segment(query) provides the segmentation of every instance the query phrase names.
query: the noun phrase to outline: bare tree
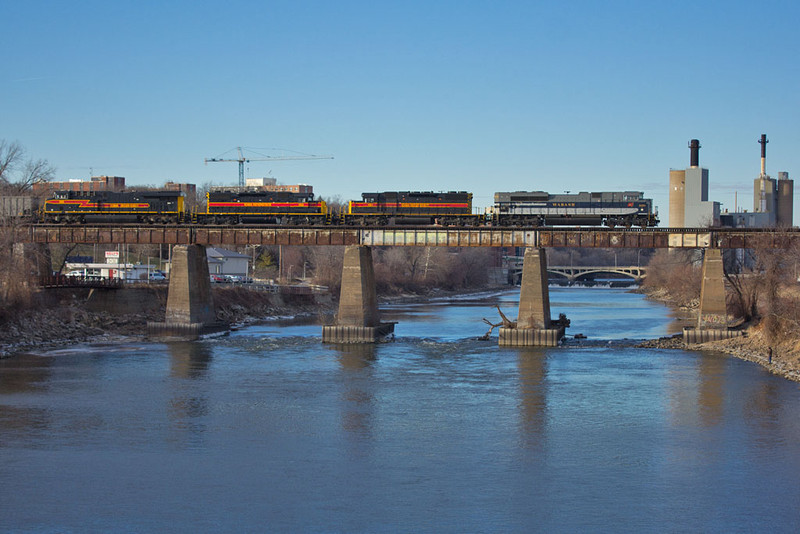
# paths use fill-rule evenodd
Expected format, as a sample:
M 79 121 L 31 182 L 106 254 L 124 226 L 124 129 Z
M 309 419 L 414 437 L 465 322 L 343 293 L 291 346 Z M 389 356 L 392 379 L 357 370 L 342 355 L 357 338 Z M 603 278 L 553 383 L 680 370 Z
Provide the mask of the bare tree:
M 649 260 L 647 274 L 642 287 L 647 292 L 663 291 L 668 295 L 667 299 L 673 301 L 679 305 L 688 306 L 699 299 L 702 273 L 698 259 L 693 251 L 659 249 Z
M 763 283 L 756 271 L 750 266 L 755 264 L 756 258 L 751 251 L 745 250 L 727 252 L 726 257 L 725 279 L 732 291 L 729 295 L 729 308 L 735 316 L 747 321 L 751 321 L 759 316 L 758 305 Z
M 0 140 L 0 189 L 10 194 L 19 194 L 30 190 L 34 183 L 50 181 L 54 177 L 55 170 L 45 159 L 25 159 L 25 150 L 19 143 Z
M 37 259 L 33 249 L 22 246 L 15 246 L 18 221 L 13 218 L 4 218 L 0 223 L 0 313 L 11 313 L 31 303 L 33 296 L 32 278 L 39 274 L 49 274 L 50 268 L 44 273 L 39 273 L 39 268 L 43 262 Z M 26 159 L 25 150 L 19 143 L 0 140 L 0 193 L 12 196 L 30 193 L 31 186 L 35 183 L 50 180 L 55 172 L 46 160 Z
M 344 246 L 319 246 L 315 247 L 308 247 L 306 258 L 312 270 L 314 283 L 320 285 L 327 286 L 332 294 L 338 294 L 340 288 L 344 250 Z

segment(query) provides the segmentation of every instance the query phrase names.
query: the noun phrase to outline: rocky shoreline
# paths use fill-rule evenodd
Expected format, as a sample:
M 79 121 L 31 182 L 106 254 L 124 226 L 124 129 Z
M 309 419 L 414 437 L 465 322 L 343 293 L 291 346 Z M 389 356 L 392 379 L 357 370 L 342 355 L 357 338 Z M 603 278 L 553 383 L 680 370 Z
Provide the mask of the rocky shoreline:
M 770 347 L 762 331 L 761 324 L 740 326 L 744 335 L 740 337 L 700 344 L 684 344 L 681 334 L 642 342 L 636 345 L 642 348 L 673 349 L 701 351 L 717 351 L 744 360 L 759 364 L 770 372 L 796 382 L 800 382 L 800 340 L 790 339 L 783 339 Z M 666 289 L 659 288 L 649 291 L 641 291 L 649 299 L 664 303 L 686 314 L 696 315 L 697 301 L 682 304 L 675 301 Z M 768 355 L 772 348 L 772 358 Z
M 0 329 L 0 358 L 12 357 L 16 354 L 37 350 L 46 350 L 87 342 L 134 341 L 147 339 L 147 321 L 164 321 L 164 309 L 165 299 L 154 293 L 153 301 L 141 307 L 149 310 L 143 313 L 110 313 L 106 311 L 95 311 L 83 300 L 72 295 L 58 302 L 42 302 L 7 319 Z M 333 314 L 334 308 L 329 295 L 317 295 L 310 299 L 308 295 L 298 297 L 271 293 L 251 292 L 245 289 L 223 289 L 214 293 L 216 313 L 219 319 L 233 325 L 241 325 L 267 320 L 276 317 L 294 317 Z

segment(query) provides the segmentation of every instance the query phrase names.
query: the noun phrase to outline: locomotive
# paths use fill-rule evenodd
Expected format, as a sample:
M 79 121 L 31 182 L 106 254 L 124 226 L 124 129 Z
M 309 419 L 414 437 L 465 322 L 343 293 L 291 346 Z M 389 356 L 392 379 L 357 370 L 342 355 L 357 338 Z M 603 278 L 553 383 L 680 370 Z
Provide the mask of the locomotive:
M 207 192 L 207 207 L 205 212 L 197 216 L 198 222 L 221 224 L 303 224 L 316 225 L 330 222 L 328 208 L 324 201 L 314 199 L 313 193 L 301 193 L 281 191 L 251 191 L 218 190 Z
M 347 225 L 384 225 L 407 224 L 427 225 L 436 224 L 448 226 L 478 225 L 481 221 L 481 217 L 472 214 L 472 194 L 465 192 L 420 192 L 400 191 L 390 192 L 362 193 L 362 201 L 350 201 L 342 218 L 342 222 Z
M 103 191 L 88 192 L 72 191 L 55 191 L 52 198 L 45 200 L 41 216 L 44 222 L 63 223 L 86 223 L 97 222 L 166 224 L 183 222 L 185 215 L 183 192 L 159 191 L 125 192 Z
M 657 214 L 652 211 L 652 200 L 644 198 L 643 192 L 582 192 L 574 194 L 551 194 L 541 191 L 519 191 L 515 192 L 497 192 L 494 196 L 494 206 L 487 209 L 486 220 L 497 226 L 542 226 L 565 225 L 581 226 L 585 225 L 614 227 L 620 225 L 628 227 L 635 226 L 645 227 L 658 225 Z

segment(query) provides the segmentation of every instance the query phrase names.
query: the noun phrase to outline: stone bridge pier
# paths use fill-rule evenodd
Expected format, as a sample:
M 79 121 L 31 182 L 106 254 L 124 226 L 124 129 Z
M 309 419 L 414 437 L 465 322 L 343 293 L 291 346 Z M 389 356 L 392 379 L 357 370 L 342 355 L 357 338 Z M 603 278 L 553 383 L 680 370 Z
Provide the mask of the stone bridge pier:
M 729 329 L 724 281 L 724 267 L 721 249 L 709 249 L 705 249 L 702 271 L 702 281 L 700 303 L 696 328 L 684 328 L 683 337 L 685 343 L 700 343 L 740 336 L 742 332 Z
M 23 280 L 26 285 L 30 277 L 34 277 L 38 278 L 52 276 L 51 254 L 48 244 L 32 243 L 14 243 L 12 246 L 12 256 L 13 260 L 12 267 L 15 271 L 16 278 Z
M 374 343 L 392 334 L 394 330 L 394 323 L 381 323 L 378 309 L 375 279 L 371 246 L 352 245 L 345 248 L 339 306 L 335 325 L 323 325 L 322 338 L 323 343 Z
M 551 320 L 550 309 L 546 253 L 544 248 L 527 248 L 524 255 L 519 309 L 516 327 L 512 328 L 504 327 L 499 328 L 499 346 L 557 346 L 564 333 L 566 325 Z
M 194 339 L 227 331 L 230 325 L 217 320 L 212 295 L 205 247 L 201 245 L 177 245 L 173 249 L 165 317 L 165 322 L 148 322 L 148 334 L 152 337 L 175 337 L 185 339 Z

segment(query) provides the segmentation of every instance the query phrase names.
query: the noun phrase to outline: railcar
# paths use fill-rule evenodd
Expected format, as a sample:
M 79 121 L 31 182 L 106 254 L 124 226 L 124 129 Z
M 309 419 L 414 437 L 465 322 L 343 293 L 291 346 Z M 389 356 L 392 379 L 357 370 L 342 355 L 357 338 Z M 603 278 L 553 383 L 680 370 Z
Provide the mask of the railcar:
M 407 224 L 452 226 L 457 225 L 475 225 L 480 223 L 481 217 L 472 213 L 472 194 L 467 192 L 431 192 L 392 191 L 388 192 L 362 193 L 362 200 L 349 202 L 342 220 L 345 224 L 368 225 L 398 225 Z
M 313 193 L 301 193 L 282 191 L 243 191 L 225 190 L 207 192 L 207 205 L 206 212 L 198 216 L 198 221 L 215 224 L 323 224 L 331 222 L 326 202 L 315 199 Z
M 93 222 L 165 224 L 183 222 L 185 213 L 183 192 L 167 191 L 128 191 L 124 192 L 104 191 L 87 192 L 71 191 L 54 191 L 52 198 L 45 201 L 42 213 L 43 221 L 54 223 L 89 223 Z
M 5 195 L 0 195 L 0 219 L 4 220 L 34 220 L 38 215 L 41 204 L 39 197 L 16 195 L 7 196 Z
M 487 209 L 486 220 L 495 226 L 526 226 L 585 225 L 614 227 L 619 225 L 628 227 L 635 226 L 646 227 L 658 225 L 657 213 L 652 210 L 652 199 L 644 198 L 643 192 L 582 192 L 574 194 L 551 194 L 541 191 L 495 192 L 493 207 Z

